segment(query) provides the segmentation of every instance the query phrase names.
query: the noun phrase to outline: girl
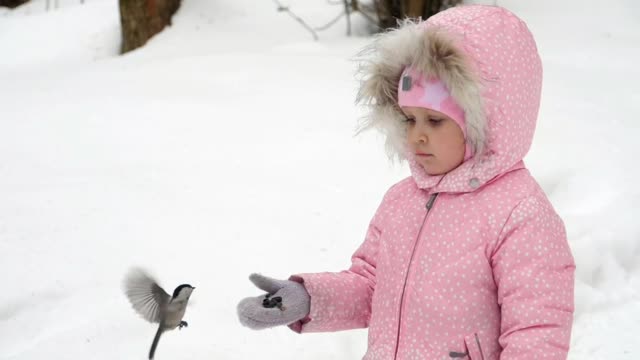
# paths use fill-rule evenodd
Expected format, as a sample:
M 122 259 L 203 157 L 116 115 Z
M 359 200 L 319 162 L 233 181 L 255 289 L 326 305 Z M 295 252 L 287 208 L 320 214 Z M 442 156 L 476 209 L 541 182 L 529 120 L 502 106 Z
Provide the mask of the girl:
M 352 267 L 340 273 L 295 274 L 288 280 L 276 280 L 254 274 L 249 278 L 268 295 L 241 300 L 237 311 L 242 324 L 257 329 L 286 324 L 297 332 L 335 331 L 369 326 L 368 349 L 363 359 L 418 359 L 422 360 L 459 358 L 475 360 L 566 359 L 570 341 L 573 307 L 574 262 L 566 238 L 563 223 L 522 161 L 531 146 L 540 99 L 542 70 L 534 39 L 524 23 L 505 9 L 488 6 L 455 7 L 419 23 L 407 21 L 398 29 L 379 36 L 366 60 L 359 98 L 371 108 L 366 125 L 380 129 L 386 134 L 389 151 L 407 160 L 413 175 L 390 188 L 373 218 L 364 241 L 352 257 Z

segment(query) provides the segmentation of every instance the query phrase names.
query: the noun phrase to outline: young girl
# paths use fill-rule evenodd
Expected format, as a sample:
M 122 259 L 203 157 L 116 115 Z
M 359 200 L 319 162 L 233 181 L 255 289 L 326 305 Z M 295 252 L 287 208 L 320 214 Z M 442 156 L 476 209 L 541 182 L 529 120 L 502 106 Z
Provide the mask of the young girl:
M 250 279 L 268 295 L 241 300 L 237 310 L 241 323 L 255 329 L 287 324 L 297 332 L 335 331 L 369 326 L 368 349 L 363 359 L 408 359 L 425 360 L 458 358 L 476 360 L 566 359 L 569 348 L 573 308 L 574 264 L 562 222 L 522 161 L 531 146 L 540 99 L 542 70 L 534 39 L 524 23 L 505 9 L 488 6 L 455 7 L 419 23 L 407 21 L 398 29 L 379 36 L 365 65 L 360 97 L 371 109 L 367 124 L 386 133 L 389 150 L 408 161 L 413 175 L 390 188 L 370 224 L 365 241 L 353 255 L 351 269 L 337 273 L 298 274 L 284 281 L 253 274 Z

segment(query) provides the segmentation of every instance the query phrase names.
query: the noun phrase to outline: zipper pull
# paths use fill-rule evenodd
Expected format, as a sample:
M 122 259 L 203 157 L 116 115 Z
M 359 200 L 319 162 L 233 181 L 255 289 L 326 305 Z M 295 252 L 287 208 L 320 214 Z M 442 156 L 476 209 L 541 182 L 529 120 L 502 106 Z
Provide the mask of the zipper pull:
M 451 351 L 449 354 L 450 358 L 462 358 L 468 356 L 468 353 L 457 352 Z
M 432 193 L 426 205 L 426 207 L 427 211 L 431 210 L 432 207 L 435 201 L 435 200 L 439 193 L 434 193 L 433 195 Z

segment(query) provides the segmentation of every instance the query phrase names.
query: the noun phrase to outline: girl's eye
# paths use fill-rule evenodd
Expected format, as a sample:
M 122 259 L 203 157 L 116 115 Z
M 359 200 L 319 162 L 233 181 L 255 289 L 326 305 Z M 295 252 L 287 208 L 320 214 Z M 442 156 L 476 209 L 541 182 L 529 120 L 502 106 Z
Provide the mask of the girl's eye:
M 434 118 L 429 118 L 429 123 L 433 125 L 439 125 L 442 121 L 442 119 Z
M 404 119 L 404 122 L 410 124 L 415 122 L 415 119 L 407 117 L 407 118 Z

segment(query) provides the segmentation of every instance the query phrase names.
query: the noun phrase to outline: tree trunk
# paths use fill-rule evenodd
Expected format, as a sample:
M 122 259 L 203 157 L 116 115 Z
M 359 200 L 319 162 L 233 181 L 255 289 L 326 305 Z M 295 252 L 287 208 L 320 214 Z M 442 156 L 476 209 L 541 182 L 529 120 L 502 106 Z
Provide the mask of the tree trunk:
M 375 0 L 374 4 L 379 23 L 380 28 L 385 29 L 396 27 L 398 19 L 413 18 L 418 18 L 427 19 L 438 12 L 462 3 L 462 0 Z
M 426 19 L 438 13 L 439 12 L 455 6 L 462 3 L 462 0 L 426 0 L 426 5 L 423 12 L 423 19 Z
M 171 17 L 176 12 L 180 5 L 181 0 L 119 0 L 120 13 L 122 32 L 122 45 L 121 52 L 125 53 L 142 46 L 153 36 L 158 33 L 166 26 L 171 24 Z
M 405 7 L 407 10 L 404 16 L 412 18 L 426 18 L 423 16 L 426 8 L 425 3 L 429 3 L 434 1 L 426 0 L 405 0 Z
M 376 12 L 378 17 L 379 25 L 381 29 L 395 28 L 397 25 L 397 19 L 405 18 L 402 14 L 404 14 L 403 1 L 395 0 L 376 0 L 375 3 Z
M 0 7 L 3 7 L 14 8 L 25 3 L 29 1 L 30 0 L 0 0 Z

